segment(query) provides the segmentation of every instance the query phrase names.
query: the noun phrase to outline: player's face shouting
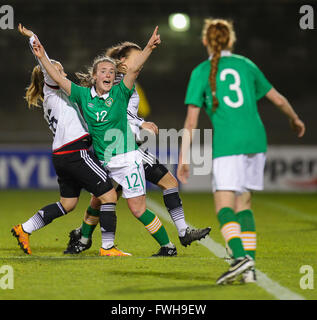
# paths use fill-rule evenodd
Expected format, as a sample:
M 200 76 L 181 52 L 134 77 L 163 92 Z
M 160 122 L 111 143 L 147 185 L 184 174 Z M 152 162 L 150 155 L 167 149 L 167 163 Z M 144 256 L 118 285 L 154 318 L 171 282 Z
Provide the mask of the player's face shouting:
M 109 92 L 113 85 L 113 84 L 115 77 L 115 67 L 112 63 L 108 62 L 102 62 L 98 65 L 96 73 L 94 76 L 94 78 L 96 82 L 96 87 L 97 91 L 104 93 L 105 93 Z

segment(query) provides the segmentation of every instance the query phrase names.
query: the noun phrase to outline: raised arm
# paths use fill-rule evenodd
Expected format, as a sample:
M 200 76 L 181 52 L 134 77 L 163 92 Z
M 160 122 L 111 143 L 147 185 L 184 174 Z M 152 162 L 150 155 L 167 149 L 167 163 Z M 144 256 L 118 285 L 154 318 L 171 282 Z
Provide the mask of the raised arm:
M 130 68 L 129 67 L 126 74 L 124 77 L 123 81 L 126 87 L 130 89 L 132 89 L 135 81 L 138 75 L 144 64 L 151 54 L 154 49 L 161 43 L 160 36 L 158 33 L 158 27 L 157 25 L 150 39 L 145 47 L 142 52 L 138 55 L 133 64 Z
M 44 48 L 38 39 L 37 37 L 33 43 L 33 50 L 34 54 L 38 59 L 43 67 L 54 82 L 70 96 L 71 92 L 71 81 L 64 77 L 62 75 L 54 66 L 50 61 L 47 56 Z
M 267 99 L 268 99 L 282 112 L 288 117 L 290 124 L 291 128 L 295 131 L 298 137 L 303 137 L 303 136 L 305 132 L 305 125 L 303 122 L 296 113 L 293 108 L 285 97 L 279 93 L 276 89 L 272 88 L 266 95 Z
M 46 71 L 41 62 L 35 54 L 34 51 L 33 46 L 36 40 L 37 41 L 38 40 L 37 36 L 30 30 L 21 25 L 21 22 L 18 26 L 18 29 L 21 34 L 29 39 L 29 44 L 32 52 L 40 66 L 43 73 L 45 83 L 52 86 L 56 86 L 57 84 L 49 75 Z M 45 54 L 48 60 L 50 60 L 46 52 L 45 53 Z

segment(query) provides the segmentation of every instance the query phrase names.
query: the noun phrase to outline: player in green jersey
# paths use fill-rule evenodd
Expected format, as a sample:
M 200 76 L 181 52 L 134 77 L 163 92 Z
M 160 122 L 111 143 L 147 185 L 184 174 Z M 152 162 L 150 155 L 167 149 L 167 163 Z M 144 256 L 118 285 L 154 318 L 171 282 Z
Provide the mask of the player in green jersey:
M 88 126 L 88 130 L 92 137 L 94 150 L 99 159 L 110 172 L 111 178 L 123 187 L 123 197 L 127 199 L 129 209 L 143 224 L 160 246 L 157 256 L 172 256 L 177 254 L 176 248 L 170 241 L 166 231 L 158 217 L 146 208 L 145 193 L 145 183 L 144 170 L 142 164 L 142 157 L 135 142 L 134 136 L 128 124 L 127 117 L 127 108 L 129 100 L 134 90 L 134 83 L 142 67 L 153 51 L 161 42 L 157 26 L 148 43 L 127 71 L 119 85 L 113 86 L 117 69 L 115 61 L 107 57 L 100 57 L 95 60 L 89 74 L 91 87 L 81 87 L 62 77 L 57 73 L 46 56 L 43 46 L 37 41 L 33 46 L 35 54 L 54 81 L 66 92 L 72 102 L 76 103 L 81 109 L 85 120 Z M 100 221 L 107 220 L 112 222 L 112 234 L 115 235 L 116 221 L 116 215 L 100 214 Z M 110 255 L 107 245 L 109 232 L 106 237 L 102 235 L 102 246 L 100 250 L 100 255 Z M 73 247 L 80 248 L 80 244 Z
M 163 192 L 163 200 L 172 220 L 176 226 L 181 244 L 186 247 L 194 241 L 202 239 L 210 232 L 211 228 L 209 227 L 202 229 L 195 229 L 189 228 L 185 220 L 185 216 L 181 199 L 178 190 L 178 184 L 177 180 L 170 171 L 153 156 L 147 149 L 143 150 L 142 145 L 143 141 L 140 134 L 140 129 L 148 130 L 153 134 L 158 134 L 158 128 L 154 123 L 145 121 L 138 117 L 139 103 L 140 99 L 137 90 L 135 89 L 132 96 L 129 101 L 128 110 L 127 108 L 129 124 L 135 136 L 139 149 L 143 156 L 143 164 L 146 181 L 154 184 L 161 188 Z M 69 233 L 69 240 L 68 247 L 71 247 L 73 243 L 77 241 L 83 235 L 87 238 L 91 238 L 94 230 L 99 220 L 95 213 L 99 211 L 100 207 L 100 202 L 97 198 L 93 197 L 90 204 L 90 209 L 85 212 L 84 218 L 81 226 L 73 230 Z M 106 50 L 105 55 L 113 59 L 120 61 L 127 69 L 131 63 L 134 63 L 135 58 L 141 53 L 142 49 L 136 44 L 132 42 L 125 41 L 111 47 Z M 89 73 L 77 72 L 76 75 L 82 86 L 92 87 L 91 86 Z M 123 73 L 118 73 L 115 80 L 114 84 L 120 83 L 124 75 Z M 118 194 L 120 197 L 120 185 L 117 189 Z M 109 234 L 108 238 L 111 238 Z
M 212 144 L 213 162 L 212 182 L 214 195 L 215 208 L 220 225 L 221 231 L 234 260 L 229 269 L 217 281 L 218 285 L 232 282 L 242 273 L 242 282 L 252 282 L 256 280 L 254 265 L 256 246 L 256 233 L 254 217 L 251 207 L 251 190 L 262 190 L 265 159 L 265 153 L 267 149 L 266 133 L 257 109 L 257 101 L 264 96 L 268 99 L 288 117 L 291 126 L 300 138 L 305 133 L 305 126 L 293 109 L 286 98 L 273 87 L 255 64 L 245 57 L 231 53 L 236 39 L 232 23 L 222 19 L 206 19 L 202 35 L 202 41 L 209 55 L 209 59 L 202 62 L 192 71 L 186 94 L 185 103 L 188 107 L 184 128 L 189 132 L 189 139 L 183 139 L 178 168 L 177 175 L 181 182 L 186 183 L 189 175 L 189 165 L 185 162 L 192 138 L 191 131 L 196 128 L 200 109 L 204 109 L 212 122 L 213 130 L 213 140 Z

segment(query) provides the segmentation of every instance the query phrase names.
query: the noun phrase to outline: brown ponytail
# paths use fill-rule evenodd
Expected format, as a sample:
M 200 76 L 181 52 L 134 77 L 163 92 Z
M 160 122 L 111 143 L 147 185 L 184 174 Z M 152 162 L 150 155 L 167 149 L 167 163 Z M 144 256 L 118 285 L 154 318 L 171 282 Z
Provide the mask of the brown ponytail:
M 106 55 L 114 59 L 119 60 L 122 58 L 127 58 L 132 50 L 137 50 L 142 51 L 141 47 L 135 43 L 127 41 L 123 42 L 122 42 L 106 50 Z
M 216 92 L 217 88 L 216 83 L 216 79 L 218 68 L 219 61 L 221 56 L 221 50 L 232 50 L 233 45 L 236 39 L 232 24 L 232 23 L 226 20 L 220 19 L 206 19 L 205 24 L 202 35 L 204 39 L 206 39 L 209 51 L 213 54 L 211 61 L 211 71 L 209 77 L 210 86 L 211 86 L 213 106 L 213 112 L 215 112 L 219 104 L 219 102 L 216 96 Z
M 26 88 L 26 93 L 25 97 L 24 97 L 28 104 L 28 108 L 31 108 L 31 106 L 40 107 L 42 106 L 38 105 L 43 102 L 44 98 L 43 90 L 44 82 L 44 77 L 39 65 L 37 65 L 33 70 L 32 72 L 30 85 Z

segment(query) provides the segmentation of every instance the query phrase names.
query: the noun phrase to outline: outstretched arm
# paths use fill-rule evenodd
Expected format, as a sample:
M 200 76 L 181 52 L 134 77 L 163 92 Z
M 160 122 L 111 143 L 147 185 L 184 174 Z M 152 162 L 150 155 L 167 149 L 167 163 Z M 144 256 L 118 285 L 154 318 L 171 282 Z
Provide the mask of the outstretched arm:
M 32 52 L 34 55 L 33 45 L 37 38 L 37 36 L 30 30 L 21 25 L 21 22 L 18 26 L 18 29 L 21 34 L 29 39 L 29 44 Z M 37 57 L 35 56 L 36 59 L 43 73 L 45 83 L 49 84 L 50 85 L 55 86 L 57 85 L 51 78 L 48 74 L 43 66 Z M 45 53 L 48 59 L 49 59 L 46 53 Z
M 41 44 L 37 37 L 36 36 L 33 42 L 33 52 L 35 56 L 36 56 L 40 63 L 42 68 L 44 68 L 53 81 L 69 95 L 71 94 L 71 81 L 61 75 L 60 73 L 54 66 L 50 61 L 45 52 L 44 48 Z M 33 36 L 33 32 L 27 29 L 20 24 L 19 25 L 19 30 L 21 34 L 30 38 Z
M 57 84 L 60 88 L 64 90 L 69 97 L 71 94 L 71 81 L 61 75 L 60 73 L 54 66 L 47 57 L 45 53 L 44 47 L 42 45 L 39 41 L 40 40 L 35 40 L 33 47 L 34 53 L 38 58 L 49 75 Z
M 161 43 L 160 36 L 158 33 L 158 27 L 157 25 L 151 37 L 146 46 L 141 53 L 137 57 L 134 62 L 133 66 L 129 67 L 126 74 L 124 77 L 123 81 L 126 87 L 130 89 L 132 89 L 135 81 L 138 75 L 144 64 L 151 54 L 154 49 Z
M 290 125 L 293 130 L 294 131 L 295 131 L 298 137 L 303 137 L 304 134 L 306 129 L 305 130 L 305 125 L 303 122 L 296 113 L 293 108 L 285 97 L 279 93 L 276 89 L 272 88 L 266 95 L 267 98 L 281 111 L 289 118 Z

